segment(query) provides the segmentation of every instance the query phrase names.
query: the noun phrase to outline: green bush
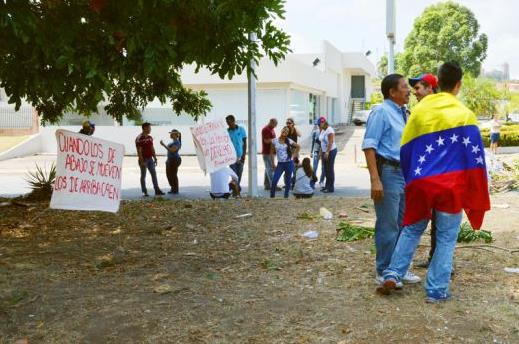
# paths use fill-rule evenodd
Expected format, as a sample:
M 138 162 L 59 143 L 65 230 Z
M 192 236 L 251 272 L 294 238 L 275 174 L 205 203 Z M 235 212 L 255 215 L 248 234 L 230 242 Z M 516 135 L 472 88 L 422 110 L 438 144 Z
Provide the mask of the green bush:
M 519 146 L 519 125 L 513 125 L 509 126 L 503 127 L 502 126 L 500 135 L 499 146 L 505 147 L 510 146 Z M 490 143 L 490 130 L 486 128 L 481 130 L 481 133 L 485 147 L 488 147 Z

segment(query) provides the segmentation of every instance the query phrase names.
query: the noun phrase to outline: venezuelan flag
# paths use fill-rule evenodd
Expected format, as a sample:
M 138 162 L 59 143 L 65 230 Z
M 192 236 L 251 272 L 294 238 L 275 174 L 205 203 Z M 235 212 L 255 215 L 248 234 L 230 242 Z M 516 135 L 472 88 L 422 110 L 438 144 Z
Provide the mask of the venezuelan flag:
M 464 210 L 473 228 L 477 229 L 481 228 L 485 212 L 490 209 L 490 205 L 484 148 L 478 126 L 476 116 L 453 95 L 448 93 L 440 93 L 425 97 L 413 110 L 403 133 L 401 151 L 401 166 L 406 184 L 405 190 L 406 206 L 403 225 L 410 225 L 424 219 L 430 219 L 432 209 L 453 214 Z

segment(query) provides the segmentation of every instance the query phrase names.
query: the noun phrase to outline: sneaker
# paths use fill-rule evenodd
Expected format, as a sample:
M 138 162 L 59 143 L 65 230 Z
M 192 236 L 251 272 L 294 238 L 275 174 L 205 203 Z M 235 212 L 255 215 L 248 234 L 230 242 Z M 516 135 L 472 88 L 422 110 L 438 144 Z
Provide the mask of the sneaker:
M 402 279 L 403 282 L 407 284 L 415 284 L 421 282 L 421 278 L 418 276 L 409 271 L 408 271 L 404 277 Z
M 143 193 L 143 197 L 149 197 L 148 193 Z
M 155 191 L 155 196 L 159 196 L 164 195 L 166 194 L 160 190 L 156 190 L 158 191 Z
M 324 193 L 334 193 L 334 191 L 332 190 L 325 189 L 321 191 Z
M 377 275 L 375 279 L 377 284 L 382 285 L 384 282 L 384 277 L 380 275 Z M 396 288 L 394 289 L 402 289 L 403 287 L 403 283 L 401 282 L 396 282 Z
M 426 303 L 433 304 L 438 304 L 444 302 L 445 302 L 451 299 L 451 295 L 448 293 L 441 294 L 439 293 L 435 295 L 428 295 L 426 298 Z
M 392 291 L 397 289 L 397 282 L 395 279 L 391 278 L 385 280 L 384 281 L 378 288 L 377 286 L 376 292 L 381 295 L 390 295 Z

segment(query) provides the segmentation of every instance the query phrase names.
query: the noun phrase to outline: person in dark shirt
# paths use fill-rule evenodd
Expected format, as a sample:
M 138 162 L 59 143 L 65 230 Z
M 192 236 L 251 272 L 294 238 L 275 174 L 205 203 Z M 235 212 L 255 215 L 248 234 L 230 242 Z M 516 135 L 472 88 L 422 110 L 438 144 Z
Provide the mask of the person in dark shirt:
M 267 125 L 263 128 L 261 133 L 262 139 L 262 155 L 265 166 L 264 182 L 265 190 L 270 190 L 270 185 L 271 187 L 275 166 L 275 156 L 272 152 L 271 145 L 272 147 L 272 141 L 276 136 L 274 129 L 277 125 L 277 120 L 274 118 L 272 118 Z
M 155 168 L 157 164 L 157 160 L 153 144 L 153 139 L 150 134 L 151 132 L 151 124 L 146 122 L 147 123 L 142 124 L 142 133 L 138 135 L 135 141 L 138 158 L 141 174 L 140 178 L 141 188 L 144 197 L 148 197 L 145 179 L 146 177 L 146 170 L 149 170 L 152 180 L 156 196 L 165 194 L 160 189 L 158 185 L 157 177 Z

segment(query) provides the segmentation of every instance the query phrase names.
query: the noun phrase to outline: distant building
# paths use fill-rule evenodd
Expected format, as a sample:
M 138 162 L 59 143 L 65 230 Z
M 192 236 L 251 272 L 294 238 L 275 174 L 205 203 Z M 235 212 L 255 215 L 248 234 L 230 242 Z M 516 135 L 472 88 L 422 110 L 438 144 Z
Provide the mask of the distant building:
M 370 99 L 372 88 L 371 79 L 377 75 L 375 67 L 362 52 L 341 52 L 331 44 L 325 41 L 321 52 L 309 54 L 290 54 L 277 66 L 267 59 L 261 59 L 257 71 L 257 131 L 272 117 L 278 118 L 281 126 L 286 118 L 292 117 L 303 133 L 307 137 L 316 118 L 326 116 L 332 124 L 350 122 L 353 110 L 361 109 L 366 101 Z M 230 80 L 223 80 L 203 68 L 196 74 L 194 66 L 187 66 L 182 73 L 182 81 L 186 87 L 196 90 L 206 90 L 213 107 L 205 119 L 222 118 L 229 114 L 235 115 L 239 124 L 247 126 L 247 75 L 239 75 Z M 142 119 L 154 125 L 152 135 L 166 139 L 168 131 L 174 126 L 183 133 L 183 153 L 194 153 L 189 127 L 194 124 L 193 118 L 185 114 L 178 116 L 173 112 L 170 104 L 162 105 L 157 101 L 153 101 L 143 110 Z M 124 143 L 128 154 L 135 154 L 134 138 L 141 129 L 133 121 L 124 120 L 122 126 L 117 125 L 113 119 L 105 113 L 100 104 L 99 113 L 90 118 L 96 125 L 96 136 L 105 136 L 116 142 Z M 55 151 L 55 146 L 53 133 L 57 126 L 41 128 L 43 146 L 42 151 Z M 75 114 L 66 114 L 58 126 L 76 130 L 86 118 Z M 0 116 L 0 128 L 3 123 Z

